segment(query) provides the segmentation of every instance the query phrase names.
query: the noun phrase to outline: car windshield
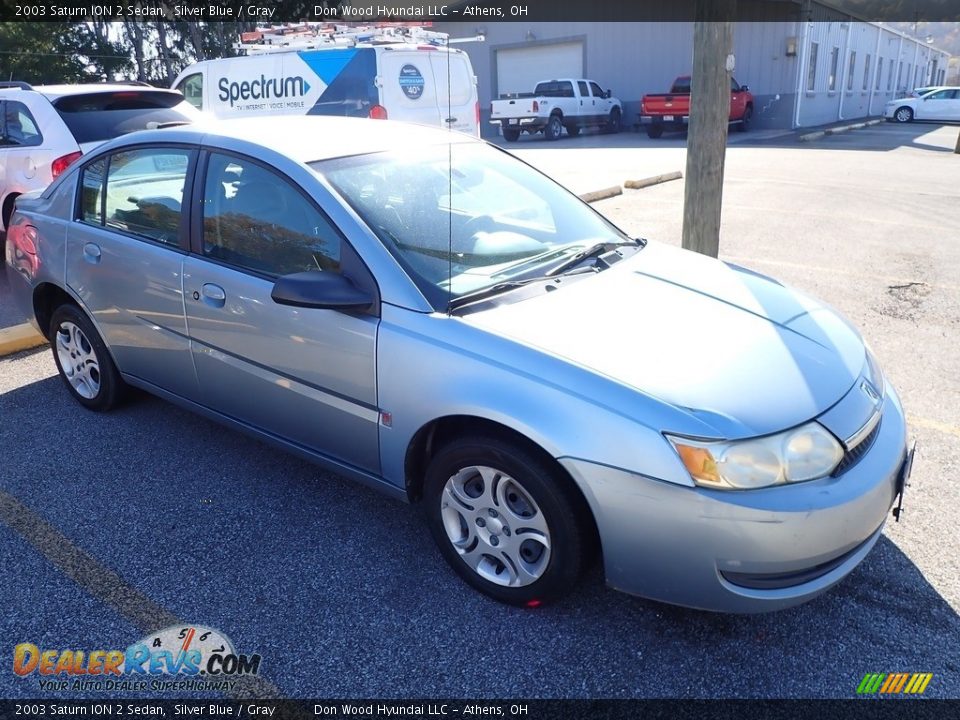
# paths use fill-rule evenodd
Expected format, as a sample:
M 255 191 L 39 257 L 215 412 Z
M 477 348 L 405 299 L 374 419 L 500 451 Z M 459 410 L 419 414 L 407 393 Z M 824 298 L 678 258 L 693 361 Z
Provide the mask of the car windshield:
M 311 163 L 312 167 L 329 181 L 401 263 L 434 307 L 445 307 L 450 300 L 497 284 L 541 276 L 579 253 L 603 243 L 619 244 L 632 241 L 572 194 L 529 166 L 486 144 L 472 142 L 422 147 L 409 151 L 395 151 Z

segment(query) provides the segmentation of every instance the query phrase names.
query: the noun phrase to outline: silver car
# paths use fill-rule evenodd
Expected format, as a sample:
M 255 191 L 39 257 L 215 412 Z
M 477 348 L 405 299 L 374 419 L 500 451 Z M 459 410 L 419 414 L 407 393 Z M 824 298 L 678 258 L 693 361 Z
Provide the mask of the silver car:
M 430 530 L 446 560 L 470 585 L 503 602 L 533 607 L 567 593 L 599 549 L 611 587 L 658 600 L 719 611 L 754 612 L 788 607 L 816 597 L 850 573 L 875 545 L 911 468 L 902 405 L 855 328 L 825 305 L 744 268 L 625 235 L 563 188 L 511 156 L 469 136 L 399 123 L 333 118 L 277 117 L 139 132 L 111 142 L 70 168 L 44 193 L 18 202 L 7 257 L 14 294 L 49 340 L 66 389 L 85 407 L 107 411 L 133 385 L 272 443 L 408 502 L 422 503 Z

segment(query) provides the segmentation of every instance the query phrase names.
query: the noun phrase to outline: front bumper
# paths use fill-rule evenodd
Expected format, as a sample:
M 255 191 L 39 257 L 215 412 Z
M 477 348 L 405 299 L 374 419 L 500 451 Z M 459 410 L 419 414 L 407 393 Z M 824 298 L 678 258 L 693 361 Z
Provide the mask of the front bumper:
M 668 603 L 724 612 L 764 612 L 793 606 L 814 598 L 848 575 L 866 556 L 877 541 L 897 493 L 898 476 L 906 455 L 906 426 L 900 401 L 893 389 L 888 386 L 877 437 L 859 461 L 840 476 L 753 491 L 722 491 L 680 486 L 582 460 L 560 459 L 584 492 L 599 529 L 608 584 L 619 590 Z

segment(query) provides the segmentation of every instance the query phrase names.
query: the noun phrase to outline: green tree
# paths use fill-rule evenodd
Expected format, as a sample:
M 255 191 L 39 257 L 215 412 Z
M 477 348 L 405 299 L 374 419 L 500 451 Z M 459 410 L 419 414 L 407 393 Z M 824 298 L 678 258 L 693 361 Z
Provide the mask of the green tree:
M 127 52 L 118 42 L 111 41 L 106 33 L 100 35 L 90 26 L 84 23 L 0 23 L 0 80 L 21 80 L 33 84 L 87 82 L 112 78 L 116 75 L 129 72 L 130 62 Z

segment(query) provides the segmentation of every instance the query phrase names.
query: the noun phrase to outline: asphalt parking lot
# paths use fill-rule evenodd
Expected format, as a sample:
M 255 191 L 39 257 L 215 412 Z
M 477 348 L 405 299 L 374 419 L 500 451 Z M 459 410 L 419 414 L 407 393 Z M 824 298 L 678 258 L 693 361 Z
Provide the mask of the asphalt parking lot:
M 849 578 L 824 596 L 799 608 L 764 616 L 728 616 L 675 608 L 609 591 L 596 568 L 566 601 L 536 610 L 506 608 L 474 593 L 446 568 L 417 511 L 144 394 L 107 416 L 80 409 L 62 387 L 48 349 L 0 359 L 0 625 L 3 641 L 0 698 L 47 697 L 32 678 L 18 678 L 9 671 L 13 645 L 25 641 L 52 648 L 124 648 L 148 632 L 181 620 L 220 629 L 242 650 L 263 655 L 263 692 L 299 697 L 612 697 L 852 697 L 867 672 L 933 672 L 926 696 L 960 698 L 960 540 L 956 520 L 960 497 L 960 280 L 960 156 L 953 155 L 958 126 L 883 124 L 805 144 L 788 135 L 732 143 L 727 155 L 721 257 L 774 276 L 832 304 L 861 328 L 902 397 L 919 449 L 902 523 L 889 522 L 875 550 Z M 627 133 L 618 136 L 514 145 L 511 150 L 581 192 L 584 161 L 600 186 L 685 167 L 682 137 L 654 141 Z M 679 245 L 684 187 L 677 181 L 614 197 L 594 205 L 626 231 Z M 625 328 L 633 313 L 660 312 L 662 308 L 622 307 Z

